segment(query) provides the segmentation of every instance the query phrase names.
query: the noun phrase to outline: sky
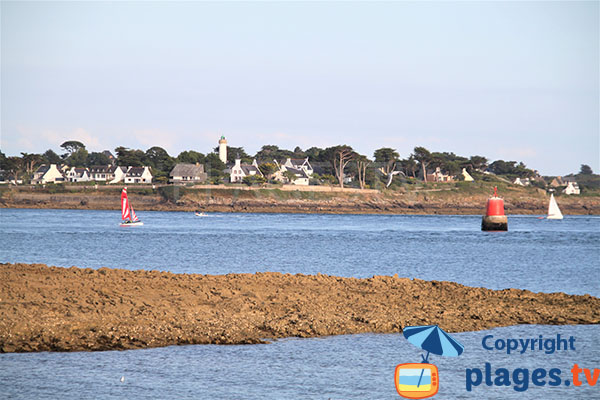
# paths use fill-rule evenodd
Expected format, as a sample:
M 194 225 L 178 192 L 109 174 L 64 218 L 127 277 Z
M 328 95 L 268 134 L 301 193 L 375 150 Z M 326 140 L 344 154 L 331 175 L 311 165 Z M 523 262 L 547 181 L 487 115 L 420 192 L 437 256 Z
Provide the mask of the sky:
M 143 150 L 159 145 L 174 156 L 187 149 L 210 153 L 223 134 L 231 146 L 242 147 L 252 155 L 267 143 L 290 149 L 347 144 L 371 158 L 375 149 L 391 146 L 406 158 L 416 146 L 468 156 L 481 154 L 489 159 L 518 160 L 546 175 L 577 173 L 582 163 L 600 173 L 600 22 L 600 2 L 242 2 L 0 2 L 1 23 L 1 117 L 0 150 L 8 155 L 52 149 L 61 154 L 60 144 L 67 140 L 81 140 L 89 151 L 114 150 L 118 145 Z

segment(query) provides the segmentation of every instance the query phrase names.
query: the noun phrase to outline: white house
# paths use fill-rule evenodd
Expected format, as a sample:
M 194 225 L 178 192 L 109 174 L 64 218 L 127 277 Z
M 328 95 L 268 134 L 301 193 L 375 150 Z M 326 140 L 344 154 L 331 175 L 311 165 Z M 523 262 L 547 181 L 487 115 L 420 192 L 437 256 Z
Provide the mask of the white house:
M 109 179 L 111 179 L 108 184 L 112 184 L 120 182 L 125 180 L 125 176 L 127 172 L 130 167 L 117 166 L 113 166 L 110 170 L 110 175 Z
M 242 182 L 243 178 L 247 176 L 252 176 L 257 175 L 263 177 L 262 173 L 258 167 L 255 159 L 251 165 L 247 164 L 242 164 L 240 159 L 236 159 L 234 165 L 230 169 L 230 183 Z
M 310 177 L 304 169 L 299 169 L 290 167 L 286 167 L 284 164 L 281 169 L 284 169 L 283 173 L 286 170 L 292 173 L 297 177 L 292 181 L 289 183 L 296 185 L 308 186 Z
M 313 170 L 310 164 L 304 164 L 304 168 L 302 168 L 303 163 L 299 161 L 305 161 L 304 159 L 300 160 L 295 159 L 295 163 L 292 161 L 293 159 L 288 158 L 285 163 L 281 165 L 275 159 L 274 162 L 279 168 L 273 175 L 273 179 L 279 182 L 305 186 L 309 185 L 310 175 L 305 171 L 308 169 L 312 172 Z M 287 170 L 295 175 L 295 179 L 291 180 L 284 175 Z M 297 168 L 291 166 L 293 165 L 299 166 Z
M 61 172 L 55 164 L 46 165 L 44 164 L 37 169 L 34 173 L 32 179 L 33 184 L 40 184 L 59 182 L 64 182 L 65 178 Z
M 143 167 L 130 167 L 125 174 L 124 179 L 124 183 L 128 184 L 143 183 L 152 183 L 152 175 L 149 167 L 145 166 Z
M 436 167 L 435 171 L 433 172 L 428 172 L 427 175 L 427 182 L 452 182 L 453 180 L 453 176 L 447 174 L 442 172 L 440 168 L 441 167 Z
M 90 179 L 94 181 L 109 181 L 115 177 L 113 172 L 114 168 L 112 165 L 107 165 L 105 166 L 91 166 L 89 169 Z
M 308 160 L 308 156 L 304 159 L 297 159 L 287 158 L 286 161 L 283 165 L 287 168 L 292 168 L 302 170 L 310 177 L 313 173 L 314 171 L 311 165 Z
M 522 179 L 518 177 L 514 180 L 513 184 L 523 186 L 528 186 L 531 184 L 531 180 L 528 178 L 524 178 Z
M 465 168 L 462 168 L 462 173 L 464 180 L 465 181 L 470 182 L 474 181 L 474 178 L 467 172 Z
M 569 181 L 566 188 L 562 191 L 564 193 L 568 195 L 573 195 L 571 194 L 579 195 L 580 193 L 580 189 L 577 183 L 578 182 L 570 181 Z
M 207 178 L 207 175 L 204 171 L 204 165 L 198 163 L 194 164 L 188 163 L 177 163 L 170 173 L 170 181 L 177 184 L 178 183 L 182 184 L 186 183 L 205 182 Z
M 88 170 L 84 168 L 73 167 L 67 171 L 66 176 L 67 181 L 72 182 L 86 182 L 91 180 L 90 177 Z

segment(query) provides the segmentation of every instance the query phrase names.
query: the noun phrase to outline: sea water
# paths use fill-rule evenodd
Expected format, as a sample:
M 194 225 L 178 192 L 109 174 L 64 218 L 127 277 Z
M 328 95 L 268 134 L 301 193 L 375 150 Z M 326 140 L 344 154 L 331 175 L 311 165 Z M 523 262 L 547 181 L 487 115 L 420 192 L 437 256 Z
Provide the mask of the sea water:
M 600 218 L 587 216 L 567 216 L 561 221 L 540 220 L 533 216 L 509 216 L 509 232 L 480 232 L 481 216 L 306 215 L 300 214 L 214 214 L 199 218 L 192 213 L 140 212 L 144 227 L 118 227 L 120 213 L 109 211 L 0 209 L 0 262 L 44 263 L 48 265 L 162 270 L 176 272 L 211 274 L 266 271 L 360 277 L 397 274 L 401 277 L 452 281 L 495 289 L 521 288 L 539 292 L 561 292 L 599 296 Z M 419 362 L 422 352 L 398 334 L 381 335 L 368 334 L 309 339 L 283 339 L 267 345 L 222 346 L 206 345 L 89 353 L 0 354 L 0 398 L 76 398 L 335 399 L 398 399 L 394 386 L 394 369 L 397 364 Z M 600 384 L 588 385 L 582 372 L 583 385 L 535 386 L 519 391 L 523 385 L 487 386 L 485 382 L 466 391 L 467 372 L 490 364 L 493 373 L 500 367 L 511 371 L 560 368 L 563 382 L 569 377 L 574 363 L 586 368 L 600 368 L 599 326 L 539 326 L 531 325 L 453 334 L 466 348 L 460 358 L 429 357 L 439 370 L 440 388 L 436 398 L 503 398 L 527 399 L 600 398 Z M 481 340 L 490 333 L 496 338 L 575 337 L 575 350 L 554 352 L 530 351 L 517 355 L 483 348 Z

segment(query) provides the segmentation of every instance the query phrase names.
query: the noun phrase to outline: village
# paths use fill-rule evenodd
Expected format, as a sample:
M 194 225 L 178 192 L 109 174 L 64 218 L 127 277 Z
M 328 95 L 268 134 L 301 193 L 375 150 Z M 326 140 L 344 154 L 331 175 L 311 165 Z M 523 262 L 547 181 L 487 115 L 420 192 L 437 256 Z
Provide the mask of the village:
M 296 187 L 317 186 L 337 186 L 341 188 L 376 189 L 395 188 L 399 183 L 431 183 L 472 182 L 478 179 L 490 180 L 492 176 L 496 179 L 517 186 L 534 186 L 570 195 L 579 195 L 581 190 L 575 176 L 542 177 L 537 171 L 528 169 L 521 163 L 499 160 L 489 164 L 484 157 L 474 156 L 469 159 L 449 153 L 430 153 L 422 147 L 415 147 L 415 153 L 405 160 L 401 160 L 394 149 L 384 148 L 375 151 L 375 161 L 371 161 L 355 152 L 348 146 L 338 146 L 331 149 L 320 149 L 312 159 L 309 154 L 312 149 L 302 152 L 297 148 L 294 153 L 280 149 L 275 146 L 262 146 L 265 154 L 273 153 L 273 158 L 269 159 L 263 153 L 260 163 L 255 157 L 251 159 L 241 148 L 229 147 L 226 137 L 221 136 L 213 153 L 209 153 L 201 163 L 200 157 L 194 162 L 175 162 L 165 172 L 150 165 L 126 165 L 108 150 L 102 151 L 100 160 L 109 161 L 102 165 L 76 166 L 69 163 L 85 146 L 79 142 L 66 142 L 62 145 L 71 152 L 64 159 L 54 163 L 46 163 L 44 157 L 38 155 L 27 162 L 25 152 L 22 163 L 32 170 L 31 176 L 21 169 L 21 176 L 9 162 L 17 163 L 17 157 L 5 157 L 0 174 L 0 184 L 24 185 L 73 184 L 81 183 L 86 184 L 165 185 L 238 184 L 263 188 L 275 185 Z M 133 152 L 121 147 L 116 149 L 119 153 Z M 156 153 L 166 152 L 160 148 L 151 148 Z M 181 153 L 189 155 L 202 154 L 191 151 Z M 592 171 L 585 171 L 587 166 L 582 166 L 582 174 Z M 293 155 L 305 155 L 300 158 Z M 329 150 L 328 156 L 323 155 Z

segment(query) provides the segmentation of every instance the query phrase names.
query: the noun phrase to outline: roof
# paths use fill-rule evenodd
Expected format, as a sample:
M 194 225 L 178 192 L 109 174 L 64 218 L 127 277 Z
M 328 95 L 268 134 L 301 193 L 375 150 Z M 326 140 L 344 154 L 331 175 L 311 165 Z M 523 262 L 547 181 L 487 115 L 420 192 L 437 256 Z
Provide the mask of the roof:
M 180 163 L 175 165 L 175 167 L 171 170 L 170 175 L 171 177 L 178 176 L 184 176 L 199 177 L 203 176 L 204 172 L 204 165 L 199 165 L 188 163 Z
M 112 166 L 107 166 L 109 165 L 105 166 L 93 166 L 89 167 L 90 172 L 93 173 L 107 173 L 111 172 Z
M 127 172 L 126 176 L 141 176 L 145 170 L 145 167 L 131 167 Z
M 289 171 L 300 177 L 305 178 L 309 178 L 309 177 L 304 170 L 294 168 L 286 167 L 287 171 Z
M 260 175 L 261 173 L 259 169 L 252 165 L 246 164 L 241 164 L 240 166 L 245 175 L 250 175 L 250 174 L 252 171 Z
M 46 173 L 50 168 L 50 166 L 48 165 L 42 164 L 36 171 L 36 173 Z
M 121 169 L 122 172 L 127 172 L 127 167 L 121 166 L 111 166 L 109 170 L 112 173 L 116 172 L 117 169 Z
M 106 150 L 101 153 L 112 159 L 113 157 L 114 159 L 114 155 L 108 150 Z

